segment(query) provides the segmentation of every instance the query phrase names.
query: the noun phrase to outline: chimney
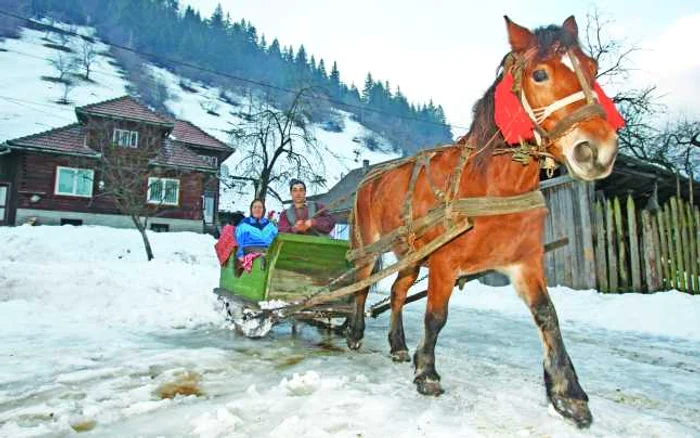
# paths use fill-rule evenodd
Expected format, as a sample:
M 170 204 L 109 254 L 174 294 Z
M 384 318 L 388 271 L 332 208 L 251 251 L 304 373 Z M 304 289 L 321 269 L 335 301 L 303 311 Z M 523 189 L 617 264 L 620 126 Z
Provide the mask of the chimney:
M 367 159 L 363 159 L 362 163 L 363 173 L 366 173 L 369 169 L 369 160 Z

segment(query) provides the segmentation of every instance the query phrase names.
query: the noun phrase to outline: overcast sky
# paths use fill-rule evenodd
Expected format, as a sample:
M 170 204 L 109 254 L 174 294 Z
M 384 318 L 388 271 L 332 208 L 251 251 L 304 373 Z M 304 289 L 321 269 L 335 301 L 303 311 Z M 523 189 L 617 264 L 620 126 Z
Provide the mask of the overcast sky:
M 625 85 L 657 84 L 673 117 L 680 115 L 700 119 L 700 57 L 697 50 L 697 33 L 700 28 L 700 2 L 683 0 L 590 1 L 530 0 L 507 0 L 470 2 L 462 0 L 357 0 L 342 3 L 336 0 L 180 0 L 181 5 L 191 4 L 208 18 L 219 2 L 235 22 L 244 18 L 256 26 L 259 35 L 264 34 L 269 44 L 276 36 L 283 46 L 292 45 L 295 50 L 303 43 L 308 54 L 325 60 L 327 67 L 337 60 L 343 81 L 361 87 L 368 72 L 376 79 L 389 81 L 394 90 L 397 84 L 412 102 L 424 102 L 431 98 L 444 107 L 449 123 L 467 128 L 471 118 L 471 107 L 493 80 L 497 64 L 508 49 L 503 15 L 507 15 L 517 23 L 530 28 L 550 24 L 560 24 L 570 15 L 575 15 L 581 30 L 585 27 L 587 13 L 597 8 L 608 24 L 605 29 L 611 37 L 642 49 L 634 54 L 634 74 Z M 457 127 L 452 130 L 455 135 L 463 134 L 464 130 Z

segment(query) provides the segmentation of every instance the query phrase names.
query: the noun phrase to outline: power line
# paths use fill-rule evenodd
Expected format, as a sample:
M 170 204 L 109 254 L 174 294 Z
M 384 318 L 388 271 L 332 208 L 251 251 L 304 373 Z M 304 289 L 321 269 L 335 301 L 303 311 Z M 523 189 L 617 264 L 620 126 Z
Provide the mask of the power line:
M 216 75 L 241 82 L 296 95 L 301 90 L 294 90 L 255 80 L 244 78 L 212 69 L 199 66 L 195 64 L 131 48 L 120 44 L 102 41 L 106 45 L 123 50 L 169 63 L 176 64 L 200 71 Z M 428 121 L 413 117 L 403 116 L 371 108 L 367 108 L 338 101 L 326 96 L 320 96 L 320 98 L 330 103 L 333 103 L 341 107 L 356 109 L 357 110 L 375 113 L 406 120 L 450 128 L 456 128 L 468 131 L 469 128 L 457 125 Z M 47 28 L 82 38 L 83 36 L 75 32 L 58 28 L 58 27 L 44 23 L 40 23 L 27 17 L 21 16 L 4 10 L 0 10 L 0 15 L 3 15 L 33 24 L 38 24 Z
M 49 61 L 52 59 L 46 57 L 38 56 L 24 52 L 12 49 L 11 49 L 6 52 L 0 52 L 0 54 L 3 53 L 17 54 L 25 57 L 40 60 Z M 115 78 L 124 79 L 124 77 L 120 75 L 105 71 L 104 70 L 91 68 L 89 73 L 93 73 L 101 75 L 115 77 Z M 37 43 L 26 41 L 24 43 L 37 46 L 44 46 Z
M 74 121 L 56 113 L 53 113 L 39 109 L 31 107 L 22 103 L 47 107 L 55 110 L 55 107 L 37 102 L 29 101 L 21 99 L 14 98 L 6 96 L 0 96 L 0 99 L 2 99 L 32 111 L 38 112 L 52 116 L 52 117 L 68 121 Z

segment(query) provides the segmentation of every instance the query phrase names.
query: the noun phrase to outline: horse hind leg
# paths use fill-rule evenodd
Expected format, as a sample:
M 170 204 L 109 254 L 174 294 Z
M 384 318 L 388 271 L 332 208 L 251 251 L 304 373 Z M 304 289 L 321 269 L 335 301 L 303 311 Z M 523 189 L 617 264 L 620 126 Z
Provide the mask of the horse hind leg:
M 547 291 L 545 278 L 541 263 L 535 260 L 530 263 L 524 263 L 505 270 L 518 293 L 528 306 L 538 328 L 544 351 L 544 358 L 543 362 L 545 387 L 547 397 L 553 409 L 563 417 L 574 422 L 580 429 L 589 427 L 593 419 L 588 406 L 588 397 L 580 385 L 574 366 L 565 348 L 558 321 L 556 311 Z
M 365 322 L 365 304 L 369 290 L 369 286 L 358 291 L 354 295 L 354 300 L 353 311 L 348 320 L 348 324 L 346 330 L 346 341 L 349 348 L 353 350 L 358 350 L 361 346 L 364 334 Z M 377 256 L 365 261 L 365 265 L 358 269 L 356 274 L 355 281 L 359 282 L 369 277 L 374 269 L 377 260 Z
M 388 339 L 390 346 L 390 352 L 392 360 L 396 362 L 410 362 L 410 355 L 405 340 L 405 336 L 403 324 L 402 311 L 408 291 L 417 278 L 420 270 L 420 266 L 413 266 L 400 271 L 397 278 L 393 284 L 391 290 L 391 313 L 390 330 L 388 335 Z

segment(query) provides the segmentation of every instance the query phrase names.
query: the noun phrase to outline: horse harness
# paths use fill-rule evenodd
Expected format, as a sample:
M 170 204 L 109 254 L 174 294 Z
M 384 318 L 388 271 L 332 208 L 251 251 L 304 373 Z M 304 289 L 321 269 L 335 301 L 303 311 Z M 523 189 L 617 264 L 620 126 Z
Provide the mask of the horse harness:
M 306 299 L 288 306 L 278 314 L 283 318 L 315 305 L 350 295 L 410 266 L 424 262 L 429 255 L 473 227 L 473 217 L 511 214 L 542 209 L 547 210 L 546 201 L 540 189 L 518 195 L 506 197 L 489 197 L 457 198 L 463 170 L 470 159 L 484 151 L 498 135 L 498 130 L 486 144 L 479 148 L 465 140 L 458 145 L 444 146 L 424 151 L 414 156 L 391 162 L 373 169 L 364 177 L 354 192 L 355 197 L 354 206 L 350 214 L 350 223 L 354 222 L 357 209 L 357 194 L 364 185 L 391 170 L 413 162 L 413 167 L 409 184 L 401 209 L 402 225 L 381 237 L 377 241 L 365 246 L 358 225 L 354 224 L 354 237 L 358 247 L 349 250 L 346 255 L 347 261 L 355 263 L 355 267 L 350 269 L 327 285 L 312 292 Z M 573 66 L 582 90 L 560 99 L 545 107 L 532 109 L 522 89 L 522 74 L 529 54 L 519 55 L 511 53 L 505 59 L 504 70 L 512 72 L 515 78 L 512 91 L 518 96 L 534 126 L 535 145 L 521 141 L 519 147 L 496 148 L 491 150 L 491 154 L 513 154 L 512 160 L 527 165 L 535 157 L 551 178 L 555 165 L 554 157 L 548 150 L 555 140 L 565 135 L 577 124 L 594 117 L 606 117 L 605 111 L 595 100 L 590 86 L 581 69 L 580 62 L 569 48 L 566 53 Z M 445 190 L 435 186 L 430 175 L 430 162 L 436 155 L 454 147 L 460 148 L 460 157 Z M 346 286 L 340 284 L 397 244 L 402 245 L 407 250 L 397 262 L 362 280 Z M 437 202 L 424 217 L 413 219 L 413 193 L 420 174 L 423 169 L 429 186 Z M 586 104 L 557 122 L 553 129 L 546 131 L 541 124 L 554 112 L 582 99 L 586 99 Z M 446 228 L 443 233 L 417 249 L 414 244 L 427 230 L 440 223 Z
M 482 152 L 496 137 L 497 133 L 480 149 L 466 141 L 460 144 L 460 157 L 445 190 L 435 186 L 430 174 L 430 162 L 436 155 L 455 146 L 445 146 L 423 151 L 416 155 L 378 168 L 367 174 L 360 183 L 355 194 L 355 204 L 351 214 L 351 223 L 357 208 L 357 193 L 363 185 L 390 171 L 413 161 L 413 168 L 400 213 L 403 224 L 370 245 L 364 246 L 358 225 L 353 226 L 357 247 L 348 251 L 347 258 L 351 263 L 382 254 L 397 244 L 402 244 L 411 254 L 416 252 L 415 241 L 434 225 L 441 223 L 448 234 L 456 228 L 471 229 L 473 217 L 517 213 L 546 207 L 546 202 L 540 190 L 509 197 L 493 197 L 457 198 L 463 170 L 470 158 Z M 535 145 L 521 141 L 519 147 L 497 148 L 490 152 L 494 154 L 513 154 L 513 160 L 527 165 L 532 158 L 539 159 L 541 167 L 547 171 L 547 175 L 551 177 L 556 166 L 554 156 L 547 151 L 554 141 L 568 133 L 577 124 L 594 117 L 606 117 L 605 111 L 595 100 L 594 94 L 577 57 L 570 48 L 565 53 L 572 65 L 582 90 L 556 101 L 545 107 L 532 109 L 522 88 L 522 75 L 530 52 L 520 55 L 512 53 L 506 56 L 503 68 L 514 75 L 513 92 L 520 100 L 534 127 Z M 430 189 L 437 202 L 427 215 L 414 220 L 413 209 L 413 194 L 420 174 L 423 170 Z M 550 131 L 545 130 L 542 124 L 556 111 L 585 98 L 586 104 L 558 121 Z

